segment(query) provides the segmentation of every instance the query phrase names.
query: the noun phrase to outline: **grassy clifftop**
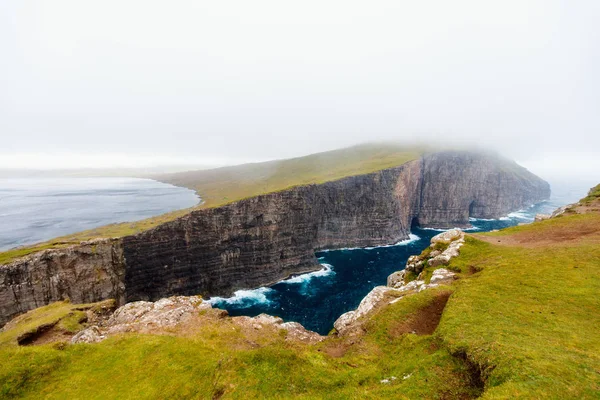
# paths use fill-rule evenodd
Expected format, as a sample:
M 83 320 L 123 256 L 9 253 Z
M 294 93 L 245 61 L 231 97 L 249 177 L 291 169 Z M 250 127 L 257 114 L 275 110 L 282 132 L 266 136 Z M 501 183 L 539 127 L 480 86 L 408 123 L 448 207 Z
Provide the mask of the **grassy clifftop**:
M 417 158 L 423 153 L 425 149 L 409 148 L 391 144 L 367 144 L 290 159 L 205 170 L 157 176 L 157 180 L 193 189 L 203 198 L 202 208 L 213 207 L 250 197 L 282 190 L 296 186 L 322 183 L 356 175 L 366 174 L 400 165 Z
M 403 147 L 391 144 L 367 144 L 290 159 L 205 170 L 157 176 L 157 180 L 195 190 L 202 199 L 202 203 L 196 207 L 177 211 L 135 222 L 113 224 L 57 238 L 50 241 L 0 253 L 0 264 L 7 263 L 18 258 L 41 250 L 64 247 L 95 238 L 121 237 L 138 233 L 183 216 L 195 209 L 216 207 L 243 199 L 300 185 L 316 184 L 339 179 L 350 176 L 365 174 L 400 165 L 417 158 L 423 153 L 424 149 Z
M 346 338 L 331 336 L 319 344 L 311 345 L 285 340 L 285 336 L 275 330 L 263 329 L 249 336 L 225 319 L 218 323 L 197 323 L 183 331 L 174 330 L 165 335 L 123 334 L 96 345 L 40 346 L 18 347 L 15 342 L 0 341 L 0 398 L 57 398 L 266 398 L 345 399 L 349 398 L 466 399 L 481 396 L 486 399 L 528 398 L 535 399 L 595 399 L 600 391 L 600 297 L 600 199 L 588 202 L 584 213 L 574 213 L 529 225 L 511 228 L 499 232 L 471 235 L 449 267 L 459 273 L 460 279 L 452 285 L 426 290 L 384 307 L 368 320 L 361 335 Z M 427 313 L 441 298 L 448 299 L 442 315 Z M 0 338 L 15 338 L 10 332 L 4 332 Z M 425 325 L 433 329 L 418 329 L 425 317 Z M 31 320 L 26 320 L 26 329 L 31 329 Z M 17 323 L 12 329 L 25 329 Z

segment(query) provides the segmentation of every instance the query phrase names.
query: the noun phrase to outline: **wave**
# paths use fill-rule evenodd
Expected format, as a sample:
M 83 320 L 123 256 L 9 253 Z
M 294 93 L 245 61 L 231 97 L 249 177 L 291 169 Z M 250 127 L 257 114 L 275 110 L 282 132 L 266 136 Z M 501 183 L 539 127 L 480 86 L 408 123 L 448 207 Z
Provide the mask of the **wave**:
M 320 264 L 324 267 L 320 270 L 309 273 L 303 274 L 278 282 L 279 283 L 292 284 L 305 283 L 311 280 L 316 277 L 324 277 L 334 275 L 336 271 L 333 271 L 333 266 L 329 264 L 325 263 Z
M 265 287 L 260 287 L 260 288 L 249 290 L 239 290 L 234 292 L 234 296 L 228 298 L 218 297 L 213 297 L 206 301 L 211 305 L 220 304 L 226 304 L 230 306 L 239 306 L 246 307 L 257 304 L 270 304 L 272 301 L 268 298 L 268 294 L 274 291 L 273 289 Z
M 513 212 L 508 214 L 507 216 L 512 219 L 518 219 L 529 220 L 533 219 L 526 210 L 518 210 L 520 211 Z
M 498 219 L 489 218 L 491 219 L 485 218 L 477 218 L 469 217 L 469 221 L 471 222 L 482 221 L 497 221 Z
M 463 231 L 475 231 L 480 230 L 482 229 L 476 226 L 471 226 L 473 227 L 465 228 L 461 228 L 457 227 L 451 228 L 430 228 L 428 227 L 424 228 L 420 228 L 418 229 L 424 230 L 428 230 L 432 231 L 443 232 L 453 229 L 457 229 Z
M 416 235 L 411 233 L 409 235 L 409 239 L 406 239 L 393 244 L 385 245 L 370 247 L 350 247 L 334 249 L 329 249 L 319 250 L 319 252 L 339 251 L 362 250 L 371 250 L 390 247 L 407 245 L 413 242 L 422 239 Z

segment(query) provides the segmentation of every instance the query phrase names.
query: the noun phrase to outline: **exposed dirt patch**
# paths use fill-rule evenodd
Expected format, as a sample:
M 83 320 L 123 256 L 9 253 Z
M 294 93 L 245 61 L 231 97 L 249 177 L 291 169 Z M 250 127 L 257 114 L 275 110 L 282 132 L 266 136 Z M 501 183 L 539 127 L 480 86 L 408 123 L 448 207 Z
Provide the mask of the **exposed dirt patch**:
M 52 331 L 58 322 L 51 323 L 40 325 L 34 330 L 27 332 L 23 334 L 17 338 L 17 343 L 21 346 L 26 346 L 35 344 L 39 340 L 44 336 Z
M 425 307 L 420 309 L 413 315 L 406 320 L 398 322 L 390 328 L 390 332 L 391 336 L 396 337 L 409 333 L 413 333 L 419 335 L 429 335 L 433 333 L 439 324 L 443 311 L 452 292 L 448 291 L 438 293 L 431 303 Z
M 600 218 L 594 218 L 579 221 L 570 224 L 552 225 L 548 224 L 544 225 L 545 221 L 534 223 L 534 226 L 539 224 L 539 229 L 528 229 L 509 235 L 496 236 L 484 234 L 477 234 L 473 237 L 497 245 L 534 248 L 563 245 L 569 246 L 574 241 L 587 240 L 596 240 L 600 239 Z
M 468 268 L 468 275 L 473 275 L 483 270 L 481 269 L 483 268 L 473 265 L 469 265 Z
M 462 362 L 466 369 L 467 374 L 466 376 L 467 380 L 466 385 L 472 389 L 471 396 L 466 396 L 463 398 L 476 398 L 480 397 L 483 393 L 485 388 L 485 382 L 484 373 L 479 365 L 471 359 L 464 351 L 460 351 L 452 355 Z M 495 367 L 487 367 L 488 373 L 492 371 Z
M 52 327 L 52 328 L 42 333 L 31 341 L 27 343 L 18 343 L 23 346 L 30 345 L 42 345 L 50 343 L 63 342 L 69 342 L 74 335 L 74 333 L 67 332 L 56 327 Z
M 343 357 L 350 348 L 352 344 L 346 343 L 339 343 L 333 344 L 333 343 L 323 349 L 324 352 L 328 355 L 333 358 L 339 358 Z

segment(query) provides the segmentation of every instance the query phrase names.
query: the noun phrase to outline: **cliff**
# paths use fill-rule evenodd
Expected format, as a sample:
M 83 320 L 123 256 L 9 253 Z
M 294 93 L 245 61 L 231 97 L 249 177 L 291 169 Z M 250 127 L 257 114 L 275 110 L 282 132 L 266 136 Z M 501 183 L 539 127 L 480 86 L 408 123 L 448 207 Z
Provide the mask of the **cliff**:
M 469 224 L 468 217 L 496 218 L 547 198 L 550 193 L 549 185 L 513 162 L 491 155 L 455 151 L 429 154 L 400 166 L 320 184 L 300 186 L 243 200 L 216 208 L 198 210 L 142 233 L 95 244 L 84 244 L 61 250 L 47 250 L 0 267 L 0 325 L 21 312 L 67 297 L 78 302 L 98 301 L 110 297 L 116 298 L 120 304 L 137 300 L 154 300 L 173 295 L 227 295 L 238 289 L 268 285 L 295 274 L 320 268 L 313 253 L 317 249 L 390 244 L 407 238 L 412 224 L 428 227 L 463 227 Z
M 104 239 L 96 241 L 86 242 L 65 249 L 47 250 L 29 256 L 7 265 L 0 266 L 0 325 L 6 323 L 11 317 L 32 309 L 43 306 L 58 300 L 69 299 L 74 303 L 87 303 L 94 302 L 98 299 L 115 299 L 120 304 L 125 302 L 124 292 L 125 263 L 121 241 L 117 239 Z

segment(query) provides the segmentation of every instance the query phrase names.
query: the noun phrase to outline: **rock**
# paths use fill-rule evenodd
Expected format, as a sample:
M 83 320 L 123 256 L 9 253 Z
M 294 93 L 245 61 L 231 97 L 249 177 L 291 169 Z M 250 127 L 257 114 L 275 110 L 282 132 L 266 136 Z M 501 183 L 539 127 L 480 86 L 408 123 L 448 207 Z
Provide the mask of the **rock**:
M 433 250 L 435 251 L 432 251 L 429 255 L 430 258 L 434 258 L 441 254 L 442 252 L 438 250 Z
M 398 290 L 402 292 L 416 291 L 420 291 L 425 284 L 426 283 L 422 280 L 418 280 L 418 279 L 410 282 L 406 284 L 400 288 Z
M 575 206 L 575 204 L 570 204 L 568 205 L 562 206 L 558 208 L 551 214 L 550 218 L 552 218 L 556 217 L 565 213 L 567 209 L 568 209 Z
M 451 258 L 450 255 L 443 253 L 436 257 L 431 259 L 427 262 L 430 267 L 435 267 L 443 265 L 447 265 L 450 261 Z
M 412 255 L 411 257 L 410 255 L 407 261 L 407 264 L 415 264 L 420 261 L 420 259 L 418 255 Z
M 397 271 L 389 275 L 387 279 L 387 286 L 389 287 L 393 287 L 400 286 L 404 284 L 405 270 L 401 270 L 403 271 Z
M 286 340 L 294 340 L 312 343 L 320 342 L 326 338 L 317 333 L 306 329 L 300 324 L 296 322 L 285 322 L 280 318 L 265 314 L 261 314 L 255 317 L 244 317 L 246 316 L 232 318 L 232 321 L 239 325 L 248 327 L 249 326 L 256 330 L 260 330 L 269 327 L 280 330 L 284 330 L 287 331 Z
M 551 215 L 547 214 L 536 214 L 534 220 L 534 222 L 539 222 L 545 220 L 550 219 Z
M 431 244 L 434 245 L 438 243 L 448 244 L 452 242 L 460 239 L 464 239 L 464 232 L 459 229 L 451 229 L 441 233 L 435 236 L 431 239 Z
M 156 302 L 146 302 L 144 301 L 129 303 L 117 309 L 107 322 L 107 326 L 110 332 L 136 330 L 146 327 L 152 327 L 159 328 L 172 327 L 184 321 L 200 310 L 212 308 L 209 303 L 203 302 L 202 298 L 197 296 L 174 296 L 174 297 L 162 299 Z
M 353 310 L 354 311 L 349 311 L 341 315 L 334 323 L 334 327 L 338 333 L 342 333 L 356 320 L 355 316 L 356 312 Z
M 174 327 L 197 315 L 199 311 L 212 308 L 209 303 L 203 302 L 202 298 L 197 296 L 177 296 L 169 298 L 162 299 L 154 303 L 144 301 L 129 303 L 117 309 L 102 327 L 92 326 L 80 332 L 73 337 L 72 343 L 94 343 L 103 340 L 107 337 L 118 333 L 131 332 L 154 333 L 158 330 Z
M 338 331 L 339 334 L 344 334 L 355 322 L 375 309 L 385 300 L 387 294 L 391 292 L 397 292 L 397 290 L 386 286 L 377 286 L 365 296 L 355 311 L 351 311 L 341 315 L 334 324 L 334 328 Z
M 291 339 L 314 343 L 315 342 L 319 342 L 325 339 L 325 337 L 320 335 L 315 332 L 307 330 L 300 324 L 296 322 L 286 322 L 279 325 L 279 328 L 287 331 L 288 335 L 285 339 Z
M 101 341 L 105 339 L 106 337 L 100 330 L 97 326 L 91 326 L 79 332 L 74 336 L 72 337 L 71 342 L 72 344 L 83 343 L 96 343 Z
M 434 270 L 432 276 L 430 280 L 430 285 L 435 284 L 447 283 L 452 281 L 456 278 L 456 274 L 446 269 L 442 268 Z

